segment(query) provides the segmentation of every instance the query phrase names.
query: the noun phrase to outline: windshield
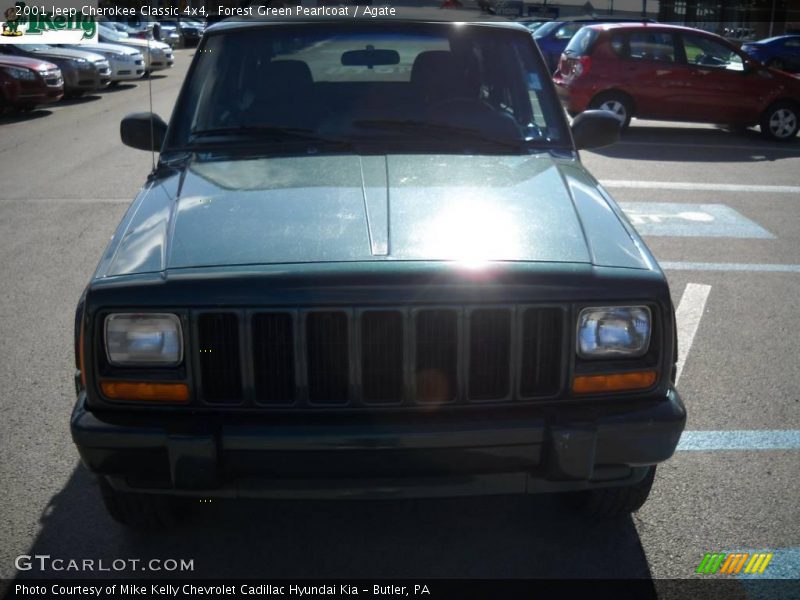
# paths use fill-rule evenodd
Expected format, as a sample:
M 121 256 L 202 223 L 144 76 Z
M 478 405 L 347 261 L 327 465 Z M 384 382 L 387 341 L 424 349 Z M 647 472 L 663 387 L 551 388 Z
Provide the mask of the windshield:
M 490 145 L 505 151 L 523 152 L 532 147 L 569 146 L 563 115 L 529 35 L 498 28 L 447 24 L 391 25 L 330 25 L 266 26 L 212 34 L 195 57 L 196 61 L 176 111 L 166 149 L 201 144 L 235 143 L 236 133 L 252 142 L 312 140 L 332 142 L 414 145 L 421 151 L 433 144 L 451 144 L 457 152 Z
M 34 52 L 45 52 L 54 49 L 50 46 L 45 44 L 23 44 L 25 45 L 14 46 L 20 49 L 25 51 Z
M 127 38 L 129 36 L 125 33 L 119 32 L 114 29 L 101 25 L 99 25 L 99 33 L 102 37 L 107 38 L 114 41 L 121 41 Z
M 559 21 L 551 21 L 544 24 L 536 29 L 533 34 L 535 38 L 543 38 L 547 36 L 559 26 L 563 23 Z

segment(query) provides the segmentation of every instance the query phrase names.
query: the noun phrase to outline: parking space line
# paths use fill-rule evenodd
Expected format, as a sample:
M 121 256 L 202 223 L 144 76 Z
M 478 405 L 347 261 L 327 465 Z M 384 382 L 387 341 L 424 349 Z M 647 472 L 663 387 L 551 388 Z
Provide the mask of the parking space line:
M 678 341 L 678 357 L 675 382 L 679 380 L 696 333 L 712 286 L 702 284 L 688 283 L 685 289 L 677 309 L 676 314 Z
M 677 448 L 678 451 L 710 451 L 733 450 L 800 450 L 800 430 L 753 430 L 703 431 L 696 430 L 694 431 L 684 431 Z
M 658 261 L 661 268 L 665 270 L 713 271 L 741 271 L 795 273 L 800 273 L 800 264 L 782 264 L 760 263 L 718 263 L 696 262 L 672 261 Z
M 740 144 L 736 145 L 726 144 L 716 144 L 681 142 L 660 142 L 630 141 L 622 140 L 617 142 L 617 145 L 640 146 L 674 147 L 687 148 L 711 148 L 719 150 L 727 150 L 739 152 L 743 150 L 747 151 L 776 152 L 785 152 L 791 154 L 799 154 L 797 147 L 765 146 L 756 146 Z
M 121 204 L 129 204 L 133 201 L 133 197 L 123 198 L 4 198 L 0 197 L 0 203 L 13 202 L 18 202 L 34 204 Z
M 654 189 L 684 191 L 740 192 L 759 193 L 794 194 L 800 194 L 800 186 L 766 185 L 754 185 L 686 182 L 652 181 L 626 180 L 600 180 L 602 186 L 609 188 L 644 189 Z

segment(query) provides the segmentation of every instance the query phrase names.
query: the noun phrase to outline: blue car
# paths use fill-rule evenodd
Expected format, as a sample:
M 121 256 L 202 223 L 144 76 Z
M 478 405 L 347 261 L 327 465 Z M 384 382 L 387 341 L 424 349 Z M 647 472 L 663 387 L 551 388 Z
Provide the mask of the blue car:
M 537 28 L 533 33 L 534 38 L 545 59 L 551 74 L 557 69 L 561 55 L 574 35 L 585 25 L 601 23 L 632 22 L 640 22 L 644 20 L 625 18 L 603 17 L 576 17 L 559 20 L 550 21 Z M 653 22 L 647 18 L 646 22 Z
M 743 44 L 741 48 L 746 53 L 760 62 L 772 68 L 790 72 L 800 72 L 800 35 L 783 35 Z

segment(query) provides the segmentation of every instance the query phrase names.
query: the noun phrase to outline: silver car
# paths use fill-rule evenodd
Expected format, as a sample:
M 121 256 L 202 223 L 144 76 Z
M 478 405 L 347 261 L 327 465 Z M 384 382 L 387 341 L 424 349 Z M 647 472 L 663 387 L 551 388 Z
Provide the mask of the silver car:
M 112 86 L 124 81 L 129 81 L 142 78 L 145 72 L 144 56 L 140 50 L 119 44 L 109 44 L 103 42 L 90 45 L 91 52 L 104 56 L 109 63 L 111 84 Z M 86 46 L 64 45 L 60 47 L 85 50 Z

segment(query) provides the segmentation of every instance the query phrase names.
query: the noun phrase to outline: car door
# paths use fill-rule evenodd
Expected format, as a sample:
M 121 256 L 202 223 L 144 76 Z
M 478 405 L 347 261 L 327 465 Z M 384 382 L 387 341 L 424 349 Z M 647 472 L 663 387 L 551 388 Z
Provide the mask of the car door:
M 674 35 L 669 32 L 647 29 L 633 31 L 625 38 L 615 35 L 612 39 L 612 49 L 622 43 L 626 44 L 621 55 L 625 57 L 622 65 L 626 89 L 634 99 L 637 116 L 641 118 L 652 118 L 665 119 L 672 118 L 680 109 L 680 102 L 674 100 L 676 93 L 680 94 L 681 84 L 681 73 L 676 61 L 676 40 Z
M 796 73 L 800 72 L 800 36 L 786 38 L 783 44 L 782 53 L 785 57 L 785 62 L 787 69 L 791 72 Z
M 678 98 L 686 120 L 716 123 L 735 123 L 752 122 L 754 115 L 758 115 L 763 88 L 755 78 L 752 71 L 746 68 L 747 60 L 731 46 L 722 41 L 700 33 L 681 33 L 679 49 L 681 61 L 685 70 L 685 84 Z

